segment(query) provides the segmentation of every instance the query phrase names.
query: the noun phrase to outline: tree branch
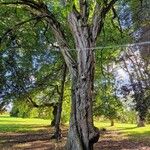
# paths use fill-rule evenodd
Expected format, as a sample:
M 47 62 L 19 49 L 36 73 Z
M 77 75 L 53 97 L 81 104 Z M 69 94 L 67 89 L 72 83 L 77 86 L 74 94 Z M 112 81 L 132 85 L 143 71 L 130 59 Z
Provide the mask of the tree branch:
M 47 17 L 45 16 L 40 15 L 42 16 L 37 16 L 24 21 L 20 22 L 19 23 L 15 25 L 11 28 L 6 31 L 5 32 L 0 38 L 0 44 L 1 44 L 4 38 L 10 33 L 14 30 L 18 28 L 16 27 L 19 27 L 25 24 L 26 23 L 27 23 L 34 20 L 41 19 L 44 17 Z
M 77 70 L 77 66 L 76 62 L 71 55 L 69 51 L 70 48 L 69 47 L 67 43 L 66 37 L 65 36 L 64 31 L 61 24 L 56 18 L 54 14 L 48 10 L 47 6 L 41 1 L 42 2 L 38 2 L 31 0 L 21 0 L 17 2 L 0 3 L 2 4 L 9 5 L 13 4 L 14 5 L 23 5 L 28 6 L 32 9 L 36 10 L 38 12 L 31 10 L 32 14 L 39 16 L 39 12 L 42 15 L 46 16 L 45 19 L 48 23 L 48 24 L 51 28 L 54 34 L 56 39 L 57 39 L 58 45 L 59 45 L 61 49 L 60 50 L 64 58 L 67 65 L 67 66 L 72 74 L 76 75 Z
M 31 97 L 28 96 L 27 98 L 28 102 L 30 102 L 33 106 L 37 108 L 44 107 L 51 107 L 57 104 L 53 103 L 45 103 L 41 105 L 39 105 L 34 101 L 33 101 Z
M 107 5 L 102 7 L 103 6 L 99 6 L 101 5 L 97 3 L 95 7 L 94 16 L 93 14 L 93 18 L 92 29 L 91 27 L 92 32 L 93 40 L 96 40 L 97 38 L 97 37 L 101 31 L 104 24 L 104 20 L 106 16 L 106 15 L 113 6 L 117 1 L 118 0 L 111 0 Z
M 82 21 L 87 22 L 89 15 L 89 4 L 87 0 L 79 0 L 80 6 L 80 13 L 82 17 L 84 20 Z

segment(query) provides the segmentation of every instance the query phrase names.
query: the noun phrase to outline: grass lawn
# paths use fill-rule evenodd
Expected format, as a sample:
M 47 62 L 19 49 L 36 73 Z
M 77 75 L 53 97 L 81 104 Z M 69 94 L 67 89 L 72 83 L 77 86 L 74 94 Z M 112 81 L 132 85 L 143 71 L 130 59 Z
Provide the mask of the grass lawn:
M 59 147 L 59 150 L 63 148 L 66 142 L 66 126 L 64 126 L 63 131 L 63 137 L 58 143 L 54 140 L 50 140 L 51 135 L 53 134 L 53 130 L 49 127 L 50 125 L 50 120 L 38 119 L 27 119 L 10 117 L 5 115 L 1 115 L 0 118 L 0 148 L 7 149 L 5 150 L 11 149 L 9 150 L 17 149 L 21 150 L 28 149 L 39 149 L 43 148 L 47 149 L 48 148 L 53 150 L 54 149 L 58 149 L 55 147 Z M 98 121 L 94 124 L 100 128 L 106 128 L 107 132 L 101 135 L 100 141 L 96 143 L 95 146 L 94 150 L 105 149 L 105 150 L 122 149 L 134 149 L 138 150 L 145 149 L 150 149 L 150 125 L 141 128 L 137 128 L 135 124 L 124 124 L 116 123 L 114 127 L 110 127 L 110 123 L 109 122 Z
M 9 115 L 1 115 L 0 118 L 0 132 L 27 132 L 40 130 L 45 128 L 45 127 L 50 125 L 50 120 L 40 119 L 31 119 L 21 118 L 9 117 Z M 116 123 L 114 127 L 110 127 L 110 123 L 108 122 L 95 122 L 95 125 L 100 128 L 105 128 L 109 130 L 116 130 L 121 132 L 128 136 L 138 137 L 142 137 L 149 138 L 150 140 L 150 125 L 148 125 L 145 127 L 137 128 L 136 124 L 128 124 Z
M 150 141 L 150 125 L 146 125 L 145 127 L 140 127 L 140 128 L 136 126 L 138 125 L 134 124 L 130 124 L 116 123 L 115 124 L 113 127 L 110 127 L 110 123 L 106 122 L 96 122 L 95 125 L 100 128 L 105 128 L 109 130 L 113 130 L 118 131 L 124 134 L 124 136 L 126 136 L 133 139 L 137 140 L 141 139 L 139 140 L 144 139 L 144 140 L 146 139 Z
M 33 119 L 19 118 L 11 117 L 8 115 L 0 115 L 0 132 L 27 132 L 40 130 L 45 128 L 45 127 L 50 125 L 50 120 L 38 119 Z

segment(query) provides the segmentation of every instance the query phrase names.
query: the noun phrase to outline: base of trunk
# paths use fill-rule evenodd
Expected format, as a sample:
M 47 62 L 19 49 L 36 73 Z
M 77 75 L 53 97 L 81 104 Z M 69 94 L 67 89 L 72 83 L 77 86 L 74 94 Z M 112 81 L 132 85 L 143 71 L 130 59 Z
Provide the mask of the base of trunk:
M 68 137 L 66 145 L 66 150 L 93 150 L 93 146 L 95 142 L 96 143 L 99 139 L 100 135 L 100 132 L 98 128 L 94 127 L 94 131 L 89 135 L 89 142 L 88 140 L 89 145 L 88 147 L 84 145 L 83 140 L 82 142 L 82 138 L 80 138 L 80 136 L 77 131 L 76 128 L 77 127 L 72 127 L 69 129 L 68 136 Z
M 145 127 L 145 122 L 141 120 L 139 121 L 137 126 L 140 127 Z
M 81 140 L 77 132 L 76 126 L 74 125 L 71 127 L 70 128 L 68 132 L 68 134 L 66 146 L 66 150 L 84 150 L 83 147 Z
M 54 127 L 55 125 L 55 120 L 53 119 L 50 124 L 51 127 Z
M 114 126 L 114 120 L 111 120 L 111 126 Z
M 62 138 L 61 129 L 57 130 L 59 131 L 55 131 L 55 133 L 51 136 L 51 140 L 52 139 L 60 140 Z

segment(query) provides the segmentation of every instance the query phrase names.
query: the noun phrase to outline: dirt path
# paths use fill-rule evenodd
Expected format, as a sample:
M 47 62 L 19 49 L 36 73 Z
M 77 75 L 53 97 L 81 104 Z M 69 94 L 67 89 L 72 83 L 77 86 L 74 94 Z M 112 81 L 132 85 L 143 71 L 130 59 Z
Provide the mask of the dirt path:
M 150 140 L 149 142 L 147 141 L 142 141 L 142 139 L 137 141 L 132 139 L 130 139 L 126 136 L 125 136 L 121 133 L 117 131 L 108 131 L 104 133 L 98 143 L 95 144 L 95 149 L 93 150 L 150 150 Z
M 53 132 L 48 129 L 47 130 L 35 132 L 33 133 L 0 133 L 0 150 L 61 150 L 65 149 L 63 148 L 66 141 L 66 130 L 63 130 L 63 137 L 65 137 L 58 142 L 50 139 L 52 133 Z M 138 141 L 130 140 L 126 137 L 121 134 L 121 133 L 114 131 L 108 131 L 103 134 L 102 134 L 100 139 L 98 143 L 95 144 L 95 146 L 94 150 L 150 150 L 150 142 Z

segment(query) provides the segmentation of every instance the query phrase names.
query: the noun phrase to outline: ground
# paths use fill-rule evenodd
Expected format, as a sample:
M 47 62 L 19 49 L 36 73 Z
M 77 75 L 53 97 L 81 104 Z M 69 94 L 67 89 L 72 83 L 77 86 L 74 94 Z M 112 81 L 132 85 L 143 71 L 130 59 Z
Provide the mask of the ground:
M 60 141 L 52 140 L 50 138 L 53 132 L 53 128 L 49 127 L 50 122 L 49 120 L 37 119 L 27 119 L 15 118 L 11 118 L 8 116 L 1 116 L 0 119 L 0 150 L 54 150 L 59 150 L 59 149 L 63 150 L 64 148 L 65 143 L 67 134 L 67 128 L 66 126 L 62 126 L 63 132 L 63 137 Z M 150 125 L 146 127 L 142 128 L 136 128 L 136 125 L 132 124 L 116 124 L 115 127 L 109 127 L 109 123 L 107 122 L 101 122 L 100 121 L 94 124 L 100 128 L 106 127 L 106 131 L 101 131 L 101 137 L 99 141 L 95 144 L 94 149 L 95 150 L 146 150 L 150 150 Z

